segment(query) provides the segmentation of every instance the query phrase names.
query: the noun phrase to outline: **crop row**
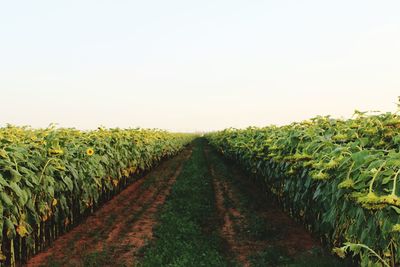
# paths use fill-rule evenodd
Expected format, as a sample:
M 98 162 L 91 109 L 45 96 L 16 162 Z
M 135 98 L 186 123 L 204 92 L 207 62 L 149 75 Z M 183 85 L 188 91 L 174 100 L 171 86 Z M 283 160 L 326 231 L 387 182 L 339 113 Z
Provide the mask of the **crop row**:
M 51 127 L 46 129 L 33 129 L 25 127 L 18 127 L 8 126 L 0 129 L 0 229 L 0 239 L 2 243 L 0 253 L 0 259 L 2 264 L 14 266 L 18 262 L 23 262 L 33 255 L 42 250 L 61 234 L 67 231 L 82 220 L 87 214 L 93 212 L 95 208 L 123 189 L 133 178 L 148 170 L 155 164 L 164 158 L 176 154 L 186 144 L 191 140 L 191 136 L 182 134 L 174 134 L 156 130 L 131 129 L 127 130 L 100 128 L 94 131 L 81 131 L 73 129 L 56 129 Z
M 249 128 L 242 130 L 229 129 L 207 135 L 209 140 L 221 153 L 237 162 L 265 184 L 271 194 L 275 196 L 290 215 L 302 221 L 308 228 L 316 233 L 331 246 L 338 255 L 344 257 L 346 253 L 351 254 L 360 260 L 361 266 L 397 266 L 400 262 L 400 176 L 400 117 L 396 114 L 368 115 L 358 111 L 353 119 L 345 120 L 333 119 L 329 117 L 318 117 L 311 120 L 279 127 Z

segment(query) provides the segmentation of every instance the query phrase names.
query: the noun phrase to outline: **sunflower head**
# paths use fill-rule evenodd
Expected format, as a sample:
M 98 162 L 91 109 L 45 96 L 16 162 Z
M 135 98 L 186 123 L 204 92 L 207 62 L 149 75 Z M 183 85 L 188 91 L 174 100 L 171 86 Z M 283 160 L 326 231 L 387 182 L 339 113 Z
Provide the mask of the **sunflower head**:
M 346 179 L 339 184 L 338 187 L 339 189 L 348 188 L 353 188 L 353 187 L 355 184 L 353 180 L 349 178 Z
M 24 237 L 29 233 L 25 226 L 22 224 L 21 224 L 17 226 L 16 229 L 17 233 L 22 237 Z
M 395 224 L 394 226 L 393 224 L 392 231 L 395 232 L 400 232 L 400 224 Z
M 49 149 L 48 152 L 50 155 L 63 155 L 64 153 L 65 152 L 61 149 L 57 148 L 51 148 L 53 149 Z
M 390 195 L 382 196 L 381 198 L 381 202 L 387 204 L 396 206 L 400 206 L 400 198 L 396 195 L 392 194 Z
M 335 254 L 341 258 L 345 258 L 346 256 L 346 252 L 344 248 L 336 248 L 338 247 L 335 248 L 332 250 Z
M 332 159 L 327 163 L 326 162 L 325 167 L 330 170 L 333 169 L 334 169 L 338 166 L 340 162 L 338 160 Z
M 92 156 L 94 154 L 94 150 L 92 148 L 88 148 L 86 151 L 86 153 L 88 156 Z
M 376 204 L 380 202 L 380 198 L 373 192 L 369 192 L 368 194 L 362 196 L 357 199 L 358 202 L 363 204 L 367 203 L 368 204 Z
M 329 175 L 325 172 L 324 173 L 321 169 L 321 171 L 315 171 L 311 173 L 311 175 L 312 179 L 317 180 L 325 180 L 329 179 Z

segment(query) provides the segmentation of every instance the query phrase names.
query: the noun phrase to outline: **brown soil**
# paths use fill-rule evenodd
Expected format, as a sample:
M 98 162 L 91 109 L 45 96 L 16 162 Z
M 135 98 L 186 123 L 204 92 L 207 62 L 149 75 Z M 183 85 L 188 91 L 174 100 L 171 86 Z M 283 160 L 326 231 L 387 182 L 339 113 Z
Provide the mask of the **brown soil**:
M 126 265 L 133 266 L 135 259 L 135 253 L 147 243 L 152 237 L 152 229 L 156 222 L 155 215 L 158 209 L 164 202 L 172 185 L 182 169 L 183 162 L 191 156 L 191 149 L 187 148 L 177 156 L 162 163 L 147 175 L 129 186 L 74 229 L 62 236 L 54 242 L 53 246 L 29 260 L 26 266 L 45 266 L 51 263 L 57 263 L 63 266 L 84 266 L 89 257 L 97 257 L 98 266 L 108 266 L 113 265 L 122 266 Z
M 102 207 L 78 226 L 54 242 L 52 247 L 37 255 L 28 262 L 27 266 L 45 266 L 56 263 L 60 266 L 134 266 L 142 250 L 153 237 L 153 228 L 157 221 L 155 215 L 168 196 L 172 186 L 182 169 L 183 163 L 191 156 L 191 148 L 187 148 L 176 157 L 162 163 L 146 176 L 136 181 Z M 249 210 L 242 202 L 243 192 L 233 180 L 249 181 L 245 187 L 248 195 L 256 196 L 252 199 L 264 199 L 263 192 L 244 175 L 239 169 L 227 163 L 228 171 L 224 172 L 212 161 L 210 147 L 206 145 L 205 153 L 210 174 L 213 179 L 217 211 L 220 223 L 219 230 L 221 237 L 225 240 L 227 257 L 231 258 L 244 266 L 250 266 L 249 257 L 258 253 L 269 247 L 277 247 L 285 249 L 288 255 L 293 257 L 320 245 L 303 226 L 297 223 L 272 203 L 262 203 L 261 208 Z M 272 238 L 254 238 L 247 233 L 250 219 L 249 211 L 265 221 L 271 229 L 276 229 L 279 235 Z
M 223 186 L 222 182 L 215 179 L 213 181 L 215 191 L 216 205 L 219 215 L 223 220 L 221 228 L 221 235 L 226 241 L 232 254 L 234 254 L 237 260 L 245 266 L 250 266 L 247 258 L 250 254 L 251 250 L 251 245 L 247 242 L 241 242 L 236 238 L 238 235 L 235 229 L 235 223 L 243 223 L 243 217 L 237 209 L 233 208 L 226 208 L 224 204 L 224 197 Z
M 267 245 L 270 245 L 285 248 L 289 255 L 290 256 L 295 256 L 300 254 L 313 248 L 322 248 L 321 243 L 315 238 L 311 234 L 304 226 L 297 222 L 283 211 L 281 209 L 274 201 L 270 201 L 263 206 L 263 209 L 258 211 L 258 215 L 264 218 L 268 222 L 269 226 L 276 229 L 280 234 L 277 239 Z M 236 177 L 236 179 L 247 179 L 248 183 L 245 185 L 251 194 L 267 201 L 260 189 L 254 182 L 247 178 L 245 176 L 238 168 L 231 167 L 232 172 Z
M 320 245 L 303 226 L 297 223 L 276 206 L 266 204 L 262 209 L 251 211 L 256 213 L 258 217 L 263 218 L 268 224 L 279 232 L 279 237 L 272 239 L 267 239 L 258 240 L 242 234 L 247 227 L 248 219 L 245 214 L 240 212 L 240 203 L 237 190 L 231 182 L 232 178 L 239 179 L 248 179 L 239 169 L 234 166 L 226 165 L 229 169 L 229 173 L 233 177 L 223 177 L 213 163 L 209 158 L 211 152 L 209 148 L 205 148 L 205 153 L 208 160 L 209 170 L 213 178 L 217 210 L 221 221 L 220 232 L 223 239 L 225 239 L 227 246 L 227 252 L 239 263 L 243 266 L 250 266 L 249 256 L 262 252 L 266 247 L 279 247 L 285 249 L 290 256 L 295 256 L 316 247 L 320 247 Z M 265 198 L 254 183 L 248 183 L 248 188 L 251 193 L 260 198 Z
M 281 235 L 277 241 L 276 239 L 275 245 L 285 248 L 290 256 L 295 256 L 301 253 L 317 247 L 322 247 L 317 240 L 313 238 L 311 234 L 301 225 L 297 223 L 291 218 L 280 210 L 276 208 L 270 207 L 270 209 L 262 214 L 270 224 L 272 226 L 278 229 L 281 229 Z
M 248 260 L 248 256 L 256 249 L 260 250 L 260 243 L 239 238 L 238 228 L 243 228 L 246 220 L 239 210 L 238 201 L 236 197 L 233 193 L 229 184 L 216 174 L 214 167 L 208 158 L 210 152 L 208 148 L 205 148 L 205 153 L 207 160 L 210 173 L 213 178 L 213 184 L 215 193 L 216 205 L 219 216 L 222 220 L 220 231 L 221 236 L 227 243 L 230 254 L 234 255 L 235 259 L 245 267 L 250 266 L 250 262 Z M 232 201 L 231 205 L 227 206 L 226 203 L 228 197 Z

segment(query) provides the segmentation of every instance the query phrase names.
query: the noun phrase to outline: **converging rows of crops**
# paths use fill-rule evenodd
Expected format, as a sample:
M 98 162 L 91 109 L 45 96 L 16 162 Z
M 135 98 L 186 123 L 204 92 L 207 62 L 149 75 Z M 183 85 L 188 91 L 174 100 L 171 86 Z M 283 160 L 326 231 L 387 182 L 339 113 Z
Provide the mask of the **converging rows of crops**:
M 333 119 L 329 117 L 317 117 L 310 120 L 281 127 L 249 128 L 242 130 L 230 129 L 210 134 L 206 137 L 224 155 L 236 161 L 260 180 L 281 203 L 284 209 L 292 216 L 297 218 L 329 244 L 339 256 L 352 255 L 357 258 L 362 266 L 398 266 L 400 262 L 400 177 L 400 115 L 389 113 L 377 115 L 368 115 L 357 111 L 354 118 L 347 120 Z
M 23 262 L 46 247 L 61 234 L 69 230 L 97 207 L 127 186 L 139 174 L 150 169 L 159 161 L 175 154 L 191 141 L 192 136 L 185 134 L 175 134 L 157 130 L 129 129 L 100 129 L 93 131 L 81 131 L 73 129 L 56 129 L 51 127 L 46 129 L 36 129 L 9 126 L 0 129 L 0 229 L 0 238 L 2 242 L 0 253 L 0 259 L 3 264 L 13 266 L 18 262 Z

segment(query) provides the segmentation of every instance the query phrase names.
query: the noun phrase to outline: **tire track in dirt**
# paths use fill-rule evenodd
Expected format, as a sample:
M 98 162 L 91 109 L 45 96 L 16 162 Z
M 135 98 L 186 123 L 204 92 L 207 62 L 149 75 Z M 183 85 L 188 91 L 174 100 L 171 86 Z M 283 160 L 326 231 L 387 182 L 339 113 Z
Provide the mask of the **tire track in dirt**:
M 215 193 L 216 205 L 219 215 L 222 220 L 220 231 L 221 236 L 225 239 L 231 253 L 239 263 L 246 267 L 250 266 L 250 262 L 248 261 L 248 257 L 254 250 L 257 245 L 249 240 L 239 240 L 238 238 L 239 234 L 236 229 L 240 229 L 245 222 L 245 218 L 238 209 L 238 204 L 235 198 L 227 183 L 216 174 L 214 167 L 210 161 L 209 156 L 209 149 L 205 148 L 205 153 L 209 170 L 212 177 Z M 230 200 L 231 204 L 228 208 L 226 202 Z
M 165 201 L 171 190 L 172 186 L 175 182 L 183 167 L 183 164 L 180 164 L 171 177 L 167 180 L 165 184 L 154 196 L 151 202 L 147 203 L 143 208 L 141 214 L 137 217 L 134 215 L 127 218 L 123 225 L 126 227 L 125 234 L 115 235 L 108 239 L 107 247 L 108 246 L 118 247 L 111 256 L 117 262 L 126 266 L 133 266 L 135 262 L 136 254 L 153 236 L 153 226 L 157 223 L 156 218 L 156 214 L 159 208 Z M 183 161 L 184 162 L 191 156 L 191 150 L 185 157 Z M 128 250 L 125 248 L 127 247 L 131 248 Z
M 269 227 L 276 229 L 281 235 L 275 240 L 268 242 L 269 245 L 286 248 L 289 256 L 295 256 L 309 250 L 317 248 L 322 250 L 322 246 L 319 241 L 314 238 L 308 230 L 306 230 L 304 226 L 297 222 L 279 208 L 277 204 L 272 201 L 264 204 L 262 209 L 257 211 L 258 215 L 268 222 Z M 261 196 L 264 194 L 257 185 L 248 179 L 247 178 L 246 188 L 252 196 Z M 232 167 L 231 170 L 235 179 L 243 179 L 244 174 L 237 168 Z M 266 202 L 265 196 L 263 202 Z
M 236 239 L 237 233 L 235 229 L 235 223 L 241 222 L 242 218 L 240 213 L 236 210 L 232 208 L 226 208 L 224 204 L 224 194 L 222 186 L 220 181 L 217 181 L 214 177 L 213 182 L 215 190 L 216 204 L 218 212 L 223 219 L 223 223 L 221 229 L 221 235 L 226 241 L 231 251 L 235 256 L 237 260 L 245 266 L 250 266 L 250 265 L 247 259 L 248 255 L 247 251 L 247 247 L 245 244 L 241 243 Z
M 224 163 L 219 165 L 215 161 L 219 155 L 212 154 L 211 148 L 205 147 L 205 153 L 210 174 L 212 176 L 218 213 L 221 219 L 220 234 L 223 239 L 225 239 L 231 257 L 235 259 L 241 266 L 251 266 L 250 258 L 268 248 L 282 248 L 287 251 L 288 255 L 294 258 L 301 254 L 314 248 L 322 248 L 319 242 L 313 238 L 309 232 L 302 226 L 297 223 L 276 206 L 271 204 L 266 203 L 263 197 L 263 193 L 255 184 L 247 183 L 245 186 L 248 193 L 254 197 L 255 196 L 264 204 L 258 209 L 251 208 L 241 202 L 239 196 L 243 197 L 243 193 L 233 181 L 238 180 L 242 181 L 247 179 L 244 174 L 235 167 Z M 250 227 L 254 227 L 254 223 L 252 218 L 254 215 L 258 218 L 267 223 L 266 227 L 276 232 L 278 236 L 271 232 L 275 236 L 269 236 L 255 237 L 250 234 Z M 228 168 L 224 170 L 221 168 Z
M 181 170 L 183 164 L 190 156 L 191 152 L 191 148 L 186 148 L 180 154 L 173 158 L 163 162 L 157 167 L 143 178 L 136 181 L 108 202 L 101 208 L 74 229 L 62 236 L 54 242 L 53 246 L 29 260 L 26 266 L 45 266 L 49 263 L 57 263 L 63 266 L 84 266 L 83 261 L 86 256 L 98 252 L 104 252 L 104 249 L 112 248 L 112 251 L 122 251 L 120 244 L 116 244 L 116 240 L 119 240 L 122 233 L 131 235 L 130 231 L 137 231 L 137 228 L 129 227 L 129 231 L 125 227 L 133 223 L 132 221 L 138 222 L 147 215 L 146 210 L 154 215 L 168 193 L 171 186 Z M 153 222 L 147 224 L 151 226 L 146 228 L 146 233 L 133 233 L 137 240 L 151 237 Z M 124 242 L 124 249 L 126 250 L 128 244 L 132 244 L 132 248 L 138 249 L 145 244 L 145 240 L 138 242 Z

